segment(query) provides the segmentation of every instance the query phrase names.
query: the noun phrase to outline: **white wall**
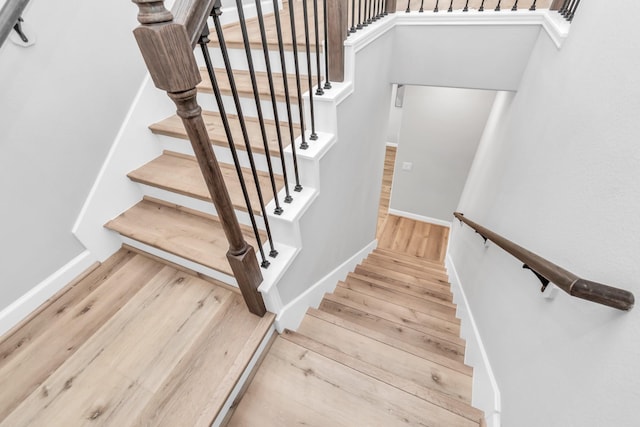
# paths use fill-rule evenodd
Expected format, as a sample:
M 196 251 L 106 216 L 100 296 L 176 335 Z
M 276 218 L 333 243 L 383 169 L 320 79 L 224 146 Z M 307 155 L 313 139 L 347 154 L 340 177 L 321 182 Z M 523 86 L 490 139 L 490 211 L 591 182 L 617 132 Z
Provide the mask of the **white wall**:
M 404 102 L 400 129 L 399 146 L 397 153 L 390 207 L 392 209 L 445 221 L 451 221 L 453 212 L 457 206 L 473 159 L 495 97 L 494 91 L 430 87 L 424 86 L 405 86 Z M 411 171 L 403 170 L 402 165 L 407 162 L 413 165 Z
M 351 95 L 339 104 L 336 113 L 338 118 L 337 141 L 322 159 L 319 195 L 305 214 L 305 219 L 301 224 L 303 248 L 278 286 L 284 305 L 290 302 L 341 264 L 375 240 L 378 204 L 380 195 L 385 149 L 385 140 L 391 93 L 391 85 L 389 81 L 389 67 L 380 65 L 379 52 L 390 52 L 393 40 L 392 34 L 386 33 L 358 52 L 354 91 Z M 318 129 L 325 130 L 321 122 Z
M 640 296 L 640 143 L 640 79 L 640 28 L 637 24 L 640 3 L 635 0 L 621 0 L 614 8 L 603 2 L 582 2 L 574 20 L 569 37 L 560 51 L 544 35 L 540 35 L 518 91 L 492 141 L 483 141 L 495 147 L 474 165 L 473 174 L 481 180 L 474 184 L 473 195 L 467 193 L 460 207 L 466 216 L 583 277 L 627 289 Z M 502 393 L 503 425 L 524 427 L 633 426 L 639 424 L 636 407 L 640 397 L 640 311 L 636 308 L 626 313 L 571 297 L 561 292 L 553 301 L 540 297 L 540 283 L 514 259 L 492 244 L 485 248 L 481 239 L 467 227 L 454 224 L 449 252 L 458 272 Z
M 0 310 L 25 293 L 84 250 L 70 232 L 73 224 L 110 146 L 142 81 L 145 69 L 131 30 L 136 26 L 137 7 L 131 2 L 101 2 L 94 0 L 71 0 L 63 2 L 31 1 L 23 17 L 36 32 L 38 42 L 25 50 L 7 41 L 0 51 L 0 194 L 3 198 L 0 225 L 0 269 L 3 279 L 0 285 Z

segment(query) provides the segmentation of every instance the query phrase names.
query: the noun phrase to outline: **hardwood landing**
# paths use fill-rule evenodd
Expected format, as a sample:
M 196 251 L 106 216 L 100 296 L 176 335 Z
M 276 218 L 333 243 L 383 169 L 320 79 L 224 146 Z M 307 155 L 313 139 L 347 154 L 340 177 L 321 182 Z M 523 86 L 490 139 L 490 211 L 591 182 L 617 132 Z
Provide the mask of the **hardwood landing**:
M 263 319 L 249 313 L 239 293 L 180 271 L 139 254 L 123 249 L 79 281 L 70 285 L 53 298 L 38 313 L 0 341 L 0 426 L 69 426 L 88 425 L 130 426 L 139 425 L 168 426 L 209 426 L 227 398 L 258 346 L 272 329 L 274 317 L 270 312 Z
M 471 406 L 472 369 L 464 363 L 465 342 L 460 337 L 460 322 L 456 317 L 445 269 L 441 262 L 407 254 L 412 251 L 410 243 L 393 250 L 377 249 L 330 294 L 326 294 L 318 309 L 310 309 L 297 331 L 287 331 L 277 338 L 230 420 L 229 426 L 289 426 L 294 425 L 317 426 L 484 426 L 483 412 Z M 433 233 L 426 238 L 440 241 L 431 243 L 435 247 L 446 246 L 446 234 Z M 422 228 L 419 224 L 401 225 L 412 230 Z M 394 234 L 403 234 L 392 224 Z

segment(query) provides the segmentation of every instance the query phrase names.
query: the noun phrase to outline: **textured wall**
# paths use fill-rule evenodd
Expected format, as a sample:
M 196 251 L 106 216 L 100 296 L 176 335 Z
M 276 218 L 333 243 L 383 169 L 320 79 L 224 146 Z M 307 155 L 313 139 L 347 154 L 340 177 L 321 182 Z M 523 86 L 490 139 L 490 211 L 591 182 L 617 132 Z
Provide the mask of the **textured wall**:
M 136 24 L 137 7 L 131 2 L 100 2 L 93 0 L 72 0 L 63 2 L 32 1 L 23 17 L 36 34 L 38 43 L 24 50 L 7 41 L 0 51 L 0 194 L 3 200 L 0 227 L 0 271 L 2 275 L 0 286 L 0 310 L 67 263 L 84 250 L 71 233 L 71 229 L 109 148 L 114 139 L 141 82 L 145 71 L 137 46 L 131 32 Z
M 635 19 L 640 13 L 640 4 L 633 0 L 618 1 L 615 9 L 603 2 L 582 2 L 564 46 L 559 51 L 543 34 L 539 38 L 522 81 L 503 122 L 493 130 L 493 138 L 482 141 L 491 146 L 472 168 L 473 191 L 466 191 L 460 207 L 467 216 L 583 277 L 628 289 L 640 296 L 640 218 L 640 128 L 637 121 L 640 116 L 640 30 Z M 640 310 L 625 313 L 560 294 L 551 302 L 540 297 L 539 283 L 531 273 L 522 270 L 520 263 L 492 244 L 485 248 L 480 238 L 468 228 L 454 224 L 450 250 L 492 364 L 503 398 L 503 426 L 637 426 L 636 402 L 640 400 L 640 372 L 637 361 L 640 356 Z

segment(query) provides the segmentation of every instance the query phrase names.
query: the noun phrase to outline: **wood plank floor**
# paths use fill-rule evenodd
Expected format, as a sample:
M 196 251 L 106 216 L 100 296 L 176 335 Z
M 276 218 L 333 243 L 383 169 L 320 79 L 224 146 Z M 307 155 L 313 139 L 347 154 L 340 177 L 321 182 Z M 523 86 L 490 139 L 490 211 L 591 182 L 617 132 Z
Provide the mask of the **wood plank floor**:
M 230 419 L 229 426 L 287 426 L 294 425 L 317 426 L 484 426 L 484 414 L 470 405 L 471 397 L 472 369 L 464 363 L 465 342 L 459 336 L 460 329 L 440 251 L 446 245 L 447 233 L 432 231 L 422 223 L 415 221 L 396 221 L 392 215 L 383 225 L 382 235 L 388 243 L 388 248 L 376 250 L 339 284 L 334 292 L 325 296 L 318 309 L 310 309 L 296 332 L 288 331 L 278 337 Z
M 249 313 L 239 293 L 200 279 L 136 253 L 123 249 L 83 278 L 67 287 L 52 299 L 34 316 L 3 338 L 0 343 L 0 426 L 68 426 L 91 425 L 126 426 L 142 425 L 167 426 L 209 426 L 273 322 L 272 313 L 260 318 Z

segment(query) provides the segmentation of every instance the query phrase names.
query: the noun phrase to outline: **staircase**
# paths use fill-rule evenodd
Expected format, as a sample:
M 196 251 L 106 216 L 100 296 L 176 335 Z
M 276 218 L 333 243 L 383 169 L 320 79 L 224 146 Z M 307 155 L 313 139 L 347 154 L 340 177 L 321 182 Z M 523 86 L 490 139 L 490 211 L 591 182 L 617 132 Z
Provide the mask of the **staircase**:
M 483 413 L 471 407 L 471 369 L 463 364 L 464 348 L 444 266 L 396 251 L 377 249 L 324 299 L 318 309 L 310 309 L 297 332 L 287 331 L 273 341 L 276 315 L 283 302 L 270 292 L 301 250 L 301 218 L 319 193 L 320 160 L 336 141 L 335 135 L 319 132 L 320 138 L 299 156 L 303 186 L 281 217 L 273 214 L 273 202 L 267 204 L 267 216 L 273 227 L 278 257 L 271 258 L 261 290 L 270 313 L 261 318 L 246 312 L 226 256 L 228 243 L 180 118 L 173 114 L 150 123 L 154 146 L 139 151 L 156 154 L 126 171 L 127 184 L 122 175 L 113 180 L 123 193 L 115 208 L 99 201 L 88 210 L 102 211 L 117 210 L 119 214 L 102 219 L 111 240 L 115 235 L 121 251 L 52 301 L 23 327 L 0 343 L 5 359 L 0 366 L 0 378 L 12 383 L 27 375 L 21 387 L 5 390 L 9 404 L 0 408 L 0 425 L 76 425 L 90 419 L 113 425 L 249 425 L 290 425 L 300 422 L 312 425 L 479 425 Z M 260 234 L 260 243 L 254 238 L 228 142 L 206 78 L 198 87 L 198 98 L 213 147 L 246 241 L 269 254 L 264 222 L 238 117 L 229 98 L 224 100 Z M 234 71 L 247 123 L 250 146 L 258 168 L 258 182 L 267 203 L 274 194 L 265 171 L 268 155 L 273 157 L 277 192 L 282 194 L 284 184 L 275 132 L 278 126 L 288 146 L 289 124 L 266 118 L 267 148 L 263 144 L 261 130 L 251 108 L 254 94 L 241 62 Z M 224 33 L 233 58 L 242 58 L 242 38 L 233 24 Z M 258 73 L 261 102 L 268 103 L 269 95 L 264 73 Z M 279 118 L 285 117 L 283 88 L 276 77 Z M 216 70 L 223 95 L 231 92 L 224 71 Z M 36 328 L 39 335 L 32 345 L 22 346 Z M 52 359 L 37 351 L 44 347 L 57 355 Z M 217 45 L 213 40 L 209 47 L 216 63 Z M 235 400 L 237 411 L 225 415 Z M 291 152 L 285 149 L 285 161 L 291 162 Z M 364 155 L 374 158 L 372 145 Z M 81 241 L 91 233 L 80 230 Z M 288 23 L 286 4 L 282 23 Z
M 277 338 L 230 420 L 229 426 L 281 426 L 298 425 L 321 426 L 400 426 L 484 426 L 483 413 L 471 406 L 472 369 L 464 364 L 464 341 L 459 338 L 459 321 L 456 317 L 446 273 L 442 264 L 394 251 L 376 249 L 344 282 L 340 282 L 334 292 L 325 296 L 318 309 L 310 309 L 297 331 L 287 331 Z

